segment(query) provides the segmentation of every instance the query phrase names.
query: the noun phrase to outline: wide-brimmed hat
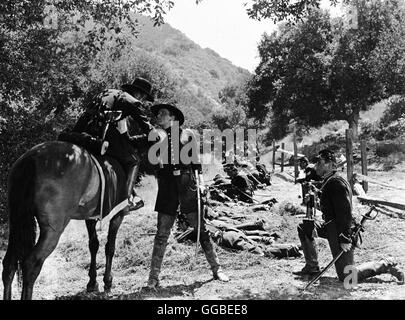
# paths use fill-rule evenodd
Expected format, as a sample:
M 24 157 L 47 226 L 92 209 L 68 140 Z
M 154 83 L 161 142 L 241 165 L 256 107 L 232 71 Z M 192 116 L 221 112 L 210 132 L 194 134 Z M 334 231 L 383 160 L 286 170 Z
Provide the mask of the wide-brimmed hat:
M 138 77 L 131 83 L 133 84 L 125 84 L 121 86 L 121 89 L 129 93 L 134 90 L 138 90 L 147 95 L 147 100 L 151 102 L 154 102 L 154 98 L 151 92 L 152 92 L 152 87 L 151 83 L 147 80 L 143 78 Z
M 160 109 L 166 109 L 170 111 L 175 117 L 178 122 L 179 120 L 179 125 L 181 126 L 184 122 L 184 116 L 181 110 L 179 109 L 175 106 L 171 104 L 166 103 L 162 103 L 160 104 L 156 104 L 151 107 L 151 111 L 156 117 Z

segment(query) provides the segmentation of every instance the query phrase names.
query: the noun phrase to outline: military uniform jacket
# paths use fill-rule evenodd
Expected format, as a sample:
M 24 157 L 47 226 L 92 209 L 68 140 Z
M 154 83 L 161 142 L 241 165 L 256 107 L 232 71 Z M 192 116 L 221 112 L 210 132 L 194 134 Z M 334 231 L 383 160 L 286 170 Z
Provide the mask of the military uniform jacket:
M 160 155 L 160 164 L 157 172 L 158 176 L 164 176 L 169 177 L 173 176 L 173 173 L 180 170 L 181 171 L 191 170 L 193 173 L 196 169 L 201 175 L 202 171 L 202 167 L 199 158 L 199 148 L 197 144 L 195 139 L 190 139 L 185 143 L 182 142 L 180 138 L 183 133 L 183 129 L 179 128 L 178 134 L 173 133 L 170 126 L 170 128 L 166 129 L 166 134 L 167 144 L 162 145 L 167 145 L 168 149 L 163 149 Z M 189 162 L 184 162 L 181 156 L 183 149 L 186 145 L 190 148 L 187 153 Z M 193 144 L 194 146 L 192 150 L 189 144 Z M 197 154 L 192 154 L 193 149 Z
M 326 223 L 332 220 L 335 222 L 336 227 L 339 238 L 339 242 L 346 243 L 350 243 L 351 228 L 354 222 L 352 214 L 352 193 L 350 185 L 343 177 L 339 176 L 336 172 L 332 172 L 331 174 L 324 178 L 321 188 L 320 204 L 324 219 Z
M 198 154 L 193 157 L 191 156 L 191 150 L 196 150 L 200 152 L 195 140 L 193 139 L 187 143 L 183 143 L 179 140 L 183 131 L 180 127 L 178 135 L 171 132 L 171 127 L 166 130 L 167 135 L 165 139 L 167 139 L 167 149 L 160 153 L 161 163 L 157 169 L 158 191 L 155 207 L 155 211 L 171 215 L 175 215 L 179 209 L 183 214 L 188 214 L 193 212 L 197 212 L 198 208 L 197 201 L 197 182 L 195 174 L 195 170 L 202 174 L 202 167 L 198 158 Z M 185 163 L 180 155 L 182 150 L 188 143 L 192 143 L 196 147 L 192 148 L 188 154 L 191 163 Z M 178 159 L 176 159 L 175 152 L 178 152 Z
M 253 201 L 251 197 L 253 196 L 253 189 L 252 185 L 247 176 L 239 174 L 238 175 L 234 177 L 231 181 L 232 185 L 236 187 L 235 193 L 238 197 L 240 201 L 246 202 L 248 203 L 252 203 Z
M 75 132 L 85 132 L 96 137 L 101 138 L 104 126 L 103 111 L 108 110 L 118 110 L 122 111 L 122 117 L 128 122 L 128 116 L 131 116 L 138 124 L 142 131 L 146 133 L 150 131 L 152 127 L 148 121 L 146 116 L 140 108 L 142 104 L 141 102 L 122 90 L 107 89 L 95 97 L 88 106 L 84 113 L 77 122 L 73 130 Z M 135 149 L 140 140 L 147 140 L 146 134 L 144 137 L 139 136 L 135 137 L 130 137 L 128 131 L 121 134 L 115 124 L 111 124 L 107 132 L 105 140 L 109 142 L 109 146 L 107 150 L 107 154 L 116 158 L 122 162 L 128 162 L 135 161 L 134 157 Z

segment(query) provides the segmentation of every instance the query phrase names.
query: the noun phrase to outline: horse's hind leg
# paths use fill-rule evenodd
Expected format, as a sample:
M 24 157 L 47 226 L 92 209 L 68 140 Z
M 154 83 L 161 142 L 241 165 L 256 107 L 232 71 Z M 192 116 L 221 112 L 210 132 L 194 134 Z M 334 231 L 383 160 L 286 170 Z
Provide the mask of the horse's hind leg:
M 96 226 L 97 221 L 95 220 L 86 220 L 86 225 L 89 237 L 89 248 L 91 256 L 91 260 L 89 270 L 89 277 L 90 279 L 87 285 L 87 292 L 93 292 L 98 291 L 97 275 L 96 258 L 99 247 L 99 242 L 97 237 Z
M 105 247 L 106 261 L 106 267 L 104 277 L 103 279 L 104 283 L 104 291 L 108 293 L 111 289 L 112 285 L 113 277 L 111 273 L 112 263 L 113 258 L 115 251 L 115 243 L 118 230 L 122 222 L 124 217 L 121 212 L 111 219 L 109 226 L 108 239 Z
M 3 294 L 3 300 L 11 300 L 12 290 L 12 284 L 17 267 L 17 258 L 13 249 L 11 243 L 9 243 L 9 247 L 5 256 L 3 260 L 3 268 L 2 277 L 4 289 Z
M 48 228 L 46 229 L 42 229 L 37 243 L 34 247 L 32 252 L 27 258 L 22 265 L 23 279 L 23 288 L 21 298 L 23 300 L 32 300 L 33 287 L 36 280 L 42 268 L 44 262 L 47 257 L 53 252 L 56 247 L 63 230 L 59 231 L 55 231 L 52 229 Z

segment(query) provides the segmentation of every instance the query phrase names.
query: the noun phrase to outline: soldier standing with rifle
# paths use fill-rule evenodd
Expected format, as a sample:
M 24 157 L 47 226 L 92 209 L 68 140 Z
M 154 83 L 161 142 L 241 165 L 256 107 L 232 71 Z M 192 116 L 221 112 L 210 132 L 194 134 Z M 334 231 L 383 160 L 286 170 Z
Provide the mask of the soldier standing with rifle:
M 313 229 L 307 227 L 312 224 L 305 222 L 301 223 L 298 227 L 298 232 L 305 258 L 305 265 L 302 270 L 292 273 L 301 276 L 308 275 L 313 276 L 320 272 L 315 238 L 318 236 L 328 240 L 331 251 L 334 258 L 341 255 L 334 263 L 339 280 L 343 282 L 347 275 L 344 271 L 346 266 L 354 266 L 354 250 L 357 240 L 353 236 L 353 230 L 357 229 L 352 214 L 352 193 L 351 188 L 347 181 L 342 177 L 338 175 L 335 169 L 336 165 L 336 159 L 334 153 L 327 149 L 319 152 L 315 168 L 318 175 L 322 177 L 322 183 L 320 189 L 320 207 L 323 214 L 324 221 L 320 221 L 314 220 Z M 395 262 L 390 259 L 382 259 L 379 261 L 374 261 L 362 264 L 356 268 L 358 281 L 381 274 L 387 273 L 395 276 L 398 280 L 398 284 L 404 284 L 404 273 L 398 269 Z
M 158 104 L 151 107 L 152 113 L 156 116 L 158 125 L 165 131 L 165 135 L 164 139 L 167 139 L 167 156 L 168 164 L 162 161 L 157 172 L 158 186 L 158 191 L 155 208 L 158 213 L 157 220 L 157 232 L 154 241 L 150 272 L 148 282 L 148 288 L 155 289 L 159 284 L 159 276 L 168 239 L 179 208 L 181 213 L 185 214 L 190 225 L 196 230 L 200 232 L 200 243 L 213 273 L 213 278 L 224 282 L 229 281 L 228 277 L 223 273 L 211 239 L 205 225 L 203 218 L 198 216 L 198 193 L 202 184 L 198 185 L 197 181 L 203 181 L 201 163 L 193 157 L 190 164 L 186 164 L 180 155 L 179 162 L 175 160 L 174 153 L 178 152 L 181 156 L 183 147 L 189 143 L 196 143 L 195 139 L 188 140 L 184 138 L 183 131 L 180 127 L 184 122 L 184 115 L 176 106 L 169 104 Z M 188 151 L 199 150 L 199 148 L 192 148 Z M 174 134 L 175 130 L 177 126 L 178 135 Z M 196 169 L 200 177 L 196 177 Z

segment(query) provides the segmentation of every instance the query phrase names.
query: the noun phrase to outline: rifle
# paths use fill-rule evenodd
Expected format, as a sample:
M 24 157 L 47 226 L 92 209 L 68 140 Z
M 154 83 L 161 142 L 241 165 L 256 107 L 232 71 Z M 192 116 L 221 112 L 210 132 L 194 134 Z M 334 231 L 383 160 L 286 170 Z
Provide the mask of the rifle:
M 318 191 L 317 189 L 312 183 L 308 182 L 308 185 L 309 189 L 306 195 L 305 196 L 305 200 L 307 208 L 306 209 L 306 216 L 303 220 L 303 229 L 305 233 L 309 239 L 313 239 L 313 235 L 315 228 L 315 223 L 316 207 L 318 199 L 318 194 L 317 196 Z
M 356 225 L 353 231 L 351 237 L 355 248 L 357 245 L 357 240 L 359 236 L 360 238 L 360 232 L 364 232 L 364 225 L 367 220 L 375 220 L 378 215 L 378 211 L 376 211 L 377 213 L 373 216 L 371 216 L 371 212 L 376 209 L 375 206 L 371 206 L 368 212 L 364 215 L 363 216 L 360 223 Z M 321 278 L 322 275 L 341 257 L 344 252 L 343 249 L 342 249 L 337 256 L 335 256 L 331 262 L 313 279 L 305 286 L 304 290 L 305 290 L 314 283 Z

